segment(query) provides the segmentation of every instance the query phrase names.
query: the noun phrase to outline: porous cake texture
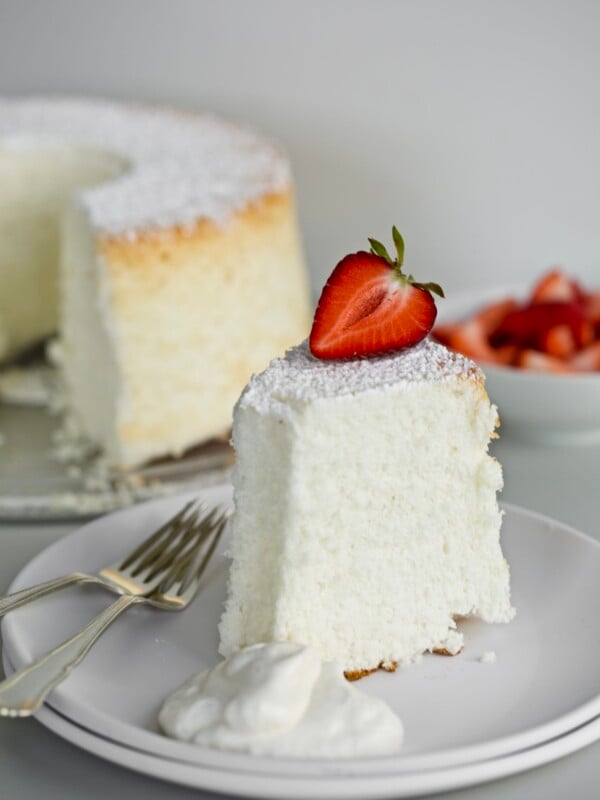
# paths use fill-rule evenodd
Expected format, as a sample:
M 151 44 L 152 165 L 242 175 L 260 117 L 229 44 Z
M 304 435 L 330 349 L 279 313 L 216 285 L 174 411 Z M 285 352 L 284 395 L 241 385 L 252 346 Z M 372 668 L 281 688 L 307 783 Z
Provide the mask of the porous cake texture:
M 41 338 L 60 328 L 68 405 L 87 435 L 101 445 L 112 465 L 131 466 L 157 456 L 177 455 L 193 444 L 228 434 L 232 406 L 250 375 L 309 331 L 308 289 L 295 214 L 289 164 L 278 148 L 254 133 L 214 117 L 98 101 L 35 99 L 0 100 L 0 361 L 10 359 Z
M 485 391 L 483 374 L 472 362 L 429 340 L 398 354 L 341 362 L 326 362 L 313 358 L 304 343 L 251 379 L 234 410 L 233 440 L 237 455 L 234 483 L 235 514 L 233 520 L 228 598 L 220 625 L 221 653 L 226 656 L 240 647 L 263 641 L 295 641 L 316 647 L 324 660 L 338 661 L 351 678 L 381 666 L 389 669 L 414 660 L 427 650 L 457 653 L 463 644 L 455 619 L 472 614 L 488 622 L 508 622 L 514 614 L 509 595 L 509 570 L 500 548 L 501 513 L 495 495 L 502 485 L 501 466 L 486 452 L 498 419 Z

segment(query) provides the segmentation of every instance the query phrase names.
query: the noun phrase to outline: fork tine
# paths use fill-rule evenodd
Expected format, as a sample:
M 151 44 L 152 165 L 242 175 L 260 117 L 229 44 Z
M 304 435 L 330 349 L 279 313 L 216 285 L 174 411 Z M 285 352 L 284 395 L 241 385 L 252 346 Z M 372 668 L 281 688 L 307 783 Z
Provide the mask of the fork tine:
M 222 508 L 216 507 L 207 508 L 207 502 L 192 501 L 151 536 L 116 565 L 103 568 L 99 571 L 101 577 L 117 585 L 122 592 L 147 596 L 161 591 L 160 587 L 172 587 L 176 585 L 180 591 L 184 580 L 189 584 L 189 576 L 193 576 L 199 555 L 206 542 L 210 542 L 215 531 L 220 535 L 227 512 L 223 513 Z M 176 592 L 165 596 L 167 602 L 186 603 Z M 208 558 L 203 561 L 203 569 L 214 550 L 216 540 L 209 548 Z
M 184 558 L 197 546 L 197 534 L 207 525 L 207 521 L 213 516 L 211 511 L 207 516 L 203 518 L 197 523 L 194 518 L 195 524 L 182 532 L 178 540 L 169 543 L 169 547 L 164 549 L 157 559 L 146 568 L 146 573 L 145 580 L 153 578 L 162 570 L 168 567 L 172 569 L 175 564 L 180 562 Z
M 175 582 L 182 579 L 202 548 L 205 542 L 211 535 L 216 527 L 215 520 L 217 509 L 213 509 L 191 532 L 194 538 L 189 548 L 172 561 L 171 566 L 165 579 L 170 586 Z
M 152 546 L 159 543 L 162 538 L 169 534 L 173 527 L 179 523 L 191 507 L 197 503 L 197 500 L 192 500 L 185 505 L 183 509 L 161 526 L 154 534 L 144 541 L 136 548 L 115 565 L 118 570 L 125 570 L 135 561 L 149 551 Z
M 230 510 L 223 510 L 210 527 L 203 531 L 193 552 L 180 563 L 174 570 L 170 571 L 158 590 L 162 594 L 174 595 L 183 598 L 187 601 L 191 600 L 196 594 L 200 579 L 208 564 L 220 539 L 230 515 Z M 197 559 L 207 542 L 209 543 L 199 563 Z
M 181 591 L 185 591 L 193 580 L 199 580 L 206 568 L 215 550 L 228 520 L 229 514 L 224 511 L 214 531 L 212 541 L 202 559 L 195 572 L 182 581 Z
M 201 579 L 226 527 L 229 517 L 229 512 L 223 515 L 214 533 L 214 535 L 207 551 L 195 571 L 190 571 L 181 583 L 178 594 L 184 597 L 188 602 L 192 600 L 199 590 Z
M 130 574 L 136 576 L 142 571 L 152 566 L 158 559 L 163 561 L 167 558 L 181 546 L 182 542 L 182 537 L 186 536 L 189 530 L 195 523 L 198 515 L 205 504 L 201 504 L 199 508 L 193 509 L 191 506 L 189 515 L 176 520 L 171 530 L 169 531 L 146 552 L 142 554 L 136 562 L 130 564 L 129 569 Z
M 181 537 L 185 536 L 190 527 L 195 521 L 201 510 L 206 506 L 202 502 L 198 508 L 193 508 L 199 501 L 190 501 L 180 513 L 170 520 L 149 539 L 144 542 L 118 565 L 117 569 L 132 576 L 136 576 L 143 570 L 148 568 L 159 559 L 169 556 L 179 547 Z

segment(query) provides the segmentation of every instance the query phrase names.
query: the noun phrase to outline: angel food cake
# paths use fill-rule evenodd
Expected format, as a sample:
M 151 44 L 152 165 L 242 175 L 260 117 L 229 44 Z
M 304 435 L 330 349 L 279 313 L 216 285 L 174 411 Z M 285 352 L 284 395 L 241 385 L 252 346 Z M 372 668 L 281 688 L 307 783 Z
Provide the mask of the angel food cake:
M 158 456 L 178 454 L 191 445 L 228 434 L 232 406 L 249 376 L 309 331 L 308 290 L 295 215 L 289 163 L 277 147 L 253 133 L 215 118 L 89 100 L 0 100 L 0 362 L 6 362 L 58 328 L 62 341 L 69 410 L 77 416 L 86 434 L 102 446 L 113 465 L 130 466 Z
M 473 362 L 427 339 L 390 353 L 323 358 L 314 356 L 315 350 L 359 349 L 363 346 L 348 342 L 348 329 L 378 310 L 378 303 L 362 304 L 368 311 L 359 318 L 339 296 L 329 303 L 337 288 L 346 293 L 352 281 L 348 270 L 333 274 L 321 299 L 312 334 L 328 308 L 352 321 L 327 338 L 324 332 L 295 348 L 250 381 L 234 410 L 233 442 L 238 456 L 235 474 L 229 594 L 220 626 L 221 652 L 226 656 L 246 645 L 268 641 L 295 641 L 314 647 L 324 660 L 338 662 L 352 679 L 381 666 L 388 669 L 413 661 L 426 651 L 460 652 L 463 639 L 455 624 L 458 617 L 474 615 L 488 622 L 508 622 L 514 613 L 510 600 L 508 566 L 502 554 L 499 539 L 501 515 L 495 495 L 502 485 L 501 467 L 487 452 L 498 416 L 485 393 L 483 374 Z M 401 348 L 424 317 L 426 301 L 412 292 L 430 292 L 413 282 L 397 298 L 395 286 L 383 301 L 402 305 L 400 328 L 386 308 L 387 333 L 381 335 L 383 317 L 365 339 L 380 352 L 392 326 Z M 364 258 L 367 254 L 359 254 L 361 281 L 371 281 L 369 292 L 379 279 Z M 421 329 L 421 340 L 434 321 L 436 311 Z

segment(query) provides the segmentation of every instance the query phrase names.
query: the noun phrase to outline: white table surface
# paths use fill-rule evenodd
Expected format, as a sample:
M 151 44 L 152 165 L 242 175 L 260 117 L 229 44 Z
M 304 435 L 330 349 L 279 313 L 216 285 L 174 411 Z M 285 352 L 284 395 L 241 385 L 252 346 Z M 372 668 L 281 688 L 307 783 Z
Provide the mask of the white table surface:
M 0 797 L 9 800 L 80 800 L 84 797 L 101 799 L 126 797 L 130 800 L 180 800 L 210 796 L 206 793 L 169 784 L 140 775 L 96 758 L 53 735 L 34 720 L 0 720 Z M 505 483 L 503 499 L 541 512 L 570 524 L 600 540 L 600 447 L 556 448 L 526 445 L 510 440 L 508 434 L 495 444 L 494 452 L 504 465 Z M 446 795 L 453 798 L 496 800 L 500 798 L 526 798 L 530 800 L 549 800 L 570 797 L 580 800 L 598 798 L 600 778 L 600 741 L 585 749 L 551 764 L 519 775 Z M 0 592 L 4 591 L 15 574 L 41 549 L 75 528 L 75 524 L 0 524 Z

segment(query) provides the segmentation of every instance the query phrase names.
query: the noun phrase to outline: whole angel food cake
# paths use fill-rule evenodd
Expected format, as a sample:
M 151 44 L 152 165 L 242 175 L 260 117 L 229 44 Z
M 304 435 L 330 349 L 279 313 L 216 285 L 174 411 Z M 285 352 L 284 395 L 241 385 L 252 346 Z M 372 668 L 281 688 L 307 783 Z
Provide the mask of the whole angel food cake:
M 88 436 L 102 446 L 113 465 L 130 466 L 158 456 L 177 454 L 196 443 L 228 434 L 232 406 L 249 376 L 309 331 L 307 282 L 296 220 L 289 164 L 278 148 L 254 133 L 213 117 L 103 102 L 60 99 L 0 100 L 0 360 L 8 361 L 58 328 L 61 337 L 68 406 Z
M 352 679 L 381 666 L 388 669 L 413 661 L 426 651 L 460 652 L 463 642 L 455 620 L 472 614 L 488 622 L 508 622 L 514 613 L 510 600 L 508 567 L 500 547 L 501 514 L 495 495 L 502 485 L 501 465 L 487 453 L 498 415 L 486 394 L 483 374 L 473 362 L 424 337 L 436 318 L 432 292 L 440 289 L 436 284 L 419 284 L 401 271 L 403 243 L 395 230 L 399 254 L 397 262 L 373 252 L 350 255 L 339 264 L 323 291 L 310 338 L 250 380 L 234 410 L 233 440 L 237 455 L 228 599 L 220 625 L 221 651 L 224 655 L 256 642 L 291 640 L 315 647 L 323 659 L 339 662 Z

